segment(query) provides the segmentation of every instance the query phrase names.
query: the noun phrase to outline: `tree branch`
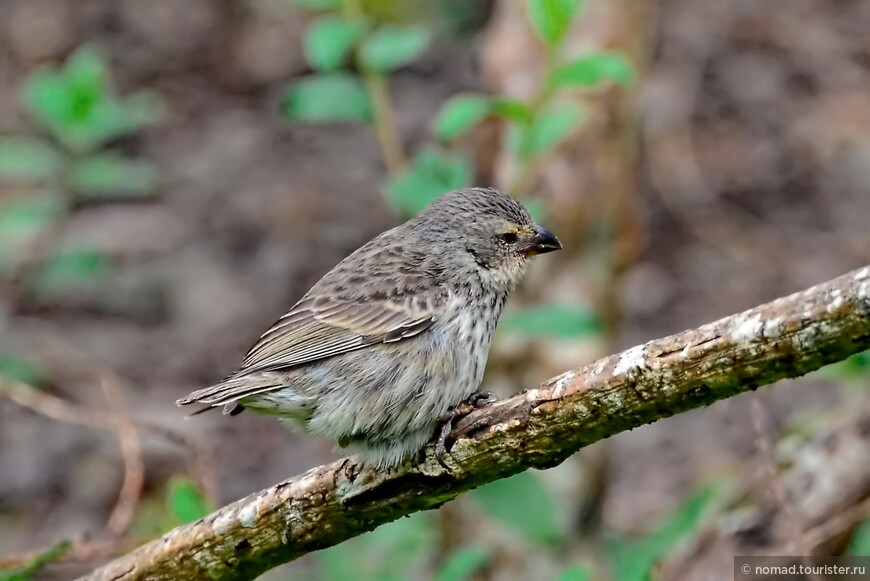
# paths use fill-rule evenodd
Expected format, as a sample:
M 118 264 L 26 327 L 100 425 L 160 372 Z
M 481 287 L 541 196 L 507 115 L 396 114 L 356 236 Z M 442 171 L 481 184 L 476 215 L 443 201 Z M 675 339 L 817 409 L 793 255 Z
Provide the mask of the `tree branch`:
M 386 473 L 367 469 L 348 459 L 322 466 L 228 505 L 205 518 L 179 528 L 88 575 L 84 580 L 250 579 L 268 569 L 312 551 L 331 546 L 413 512 L 434 508 L 470 489 L 527 469 L 553 467 L 581 448 L 617 433 L 690 409 L 697 408 L 780 379 L 799 376 L 870 347 L 870 270 L 869 266 L 815 287 L 698 328 L 646 343 L 551 379 L 542 385 L 467 416 L 456 426 L 449 472 L 436 463 L 430 446 L 421 461 Z

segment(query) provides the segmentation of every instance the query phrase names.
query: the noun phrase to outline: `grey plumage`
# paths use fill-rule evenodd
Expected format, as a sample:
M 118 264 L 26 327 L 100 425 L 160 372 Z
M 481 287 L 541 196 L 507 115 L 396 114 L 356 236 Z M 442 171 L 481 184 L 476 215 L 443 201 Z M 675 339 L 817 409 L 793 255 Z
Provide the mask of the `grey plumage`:
M 473 188 L 446 193 L 409 221 L 374 238 L 328 272 L 293 308 L 273 325 L 249 351 L 238 371 L 217 385 L 200 390 L 177 402 L 181 405 L 200 403 L 235 413 L 239 407 L 278 417 L 292 426 L 331 439 L 369 463 L 382 467 L 394 466 L 422 448 L 432 438 L 440 416 L 471 395 L 479 388 L 495 327 L 507 297 L 524 275 L 529 256 L 561 248 L 554 236 L 536 224 L 523 206 L 508 196 L 493 189 Z

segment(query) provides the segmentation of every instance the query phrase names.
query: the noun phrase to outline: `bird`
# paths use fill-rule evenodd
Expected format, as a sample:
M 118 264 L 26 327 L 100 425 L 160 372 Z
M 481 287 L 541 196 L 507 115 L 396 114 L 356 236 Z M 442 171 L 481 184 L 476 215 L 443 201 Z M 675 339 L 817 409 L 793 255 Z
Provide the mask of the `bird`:
M 198 390 L 175 402 L 180 406 L 199 404 L 206 406 L 193 414 L 219 407 L 232 416 L 246 409 L 275 417 L 295 429 L 327 438 L 368 466 L 391 469 L 418 453 L 432 440 L 439 425 L 465 402 L 473 402 L 478 393 L 495 330 L 507 298 L 525 276 L 531 257 L 563 248 L 556 236 L 536 223 L 521 202 L 494 188 L 475 187 L 451 191 L 438 197 L 413 218 L 371 239 L 328 272 L 250 348 L 237 371 L 213 386 Z

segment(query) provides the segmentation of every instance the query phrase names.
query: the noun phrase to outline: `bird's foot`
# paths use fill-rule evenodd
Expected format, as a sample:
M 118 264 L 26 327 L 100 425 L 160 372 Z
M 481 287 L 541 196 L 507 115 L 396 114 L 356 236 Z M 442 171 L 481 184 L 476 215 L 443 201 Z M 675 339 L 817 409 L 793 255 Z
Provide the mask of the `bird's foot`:
M 450 435 L 452 431 L 454 422 L 458 419 L 467 415 L 476 409 L 480 409 L 488 406 L 497 401 L 497 397 L 494 393 L 487 391 L 476 392 L 439 417 L 440 427 L 435 450 L 436 458 L 440 465 L 449 471 L 449 469 L 444 460 L 449 452 L 447 444 Z

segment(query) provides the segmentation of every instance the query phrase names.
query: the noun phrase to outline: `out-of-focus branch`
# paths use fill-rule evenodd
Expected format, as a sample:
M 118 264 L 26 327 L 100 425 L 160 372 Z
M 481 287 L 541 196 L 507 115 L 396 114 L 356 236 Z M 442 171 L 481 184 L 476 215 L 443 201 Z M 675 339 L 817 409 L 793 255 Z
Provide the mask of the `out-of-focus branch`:
M 90 409 L 67 401 L 51 394 L 35 389 L 28 385 L 12 379 L 0 376 L 0 397 L 4 397 L 36 413 L 54 420 L 95 430 L 111 430 L 119 432 L 119 438 L 123 440 L 129 436 L 120 436 L 120 430 L 134 430 L 139 434 L 146 435 L 164 440 L 190 452 L 194 461 L 194 472 L 196 480 L 210 496 L 214 497 L 215 486 L 213 481 L 211 452 L 185 435 L 154 425 L 135 420 L 112 411 Z M 100 376 L 115 383 L 118 379 L 112 374 L 108 374 Z
M 455 431 L 449 471 L 440 466 L 428 448 L 424 460 L 387 473 L 367 469 L 348 459 L 317 468 L 238 501 L 197 522 L 179 528 L 88 575 L 84 580 L 250 579 L 276 565 L 335 544 L 416 511 L 433 508 L 476 486 L 528 469 L 554 466 L 581 448 L 609 436 L 690 409 L 697 408 L 780 379 L 802 375 L 870 347 L 870 270 L 869 266 L 801 292 L 691 330 L 640 345 L 553 378 L 538 387 L 463 417 Z
M 859 524 L 870 517 L 870 401 L 847 400 L 831 409 L 822 412 L 824 428 L 811 435 L 790 434 L 787 446 L 782 442 L 772 449 L 766 433 L 759 444 L 769 449 L 761 451 L 759 459 L 766 463 L 776 463 L 776 473 L 770 473 L 760 481 L 753 479 L 732 495 L 722 513 L 708 520 L 691 540 L 658 564 L 661 579 L 696 579 L 717 578 L 716 572 L 731 564 L 735 555 L 794 555 L 795 564 L 803 562 L 805 556 L 839 554 Z
M 102 386 L 109 407 L 118 419 L 117 430 L 122 456 L 124 460 L 124 473 L 123 480 L 116 504 L 106 524 L 106 530 L 115 536 L 122 536 L 133 523 L 145 483 L 145 466 L 142 455 L 142 450 L 137 427 L 130 417 L 119 386 L 112 376 L 102 378 Z

